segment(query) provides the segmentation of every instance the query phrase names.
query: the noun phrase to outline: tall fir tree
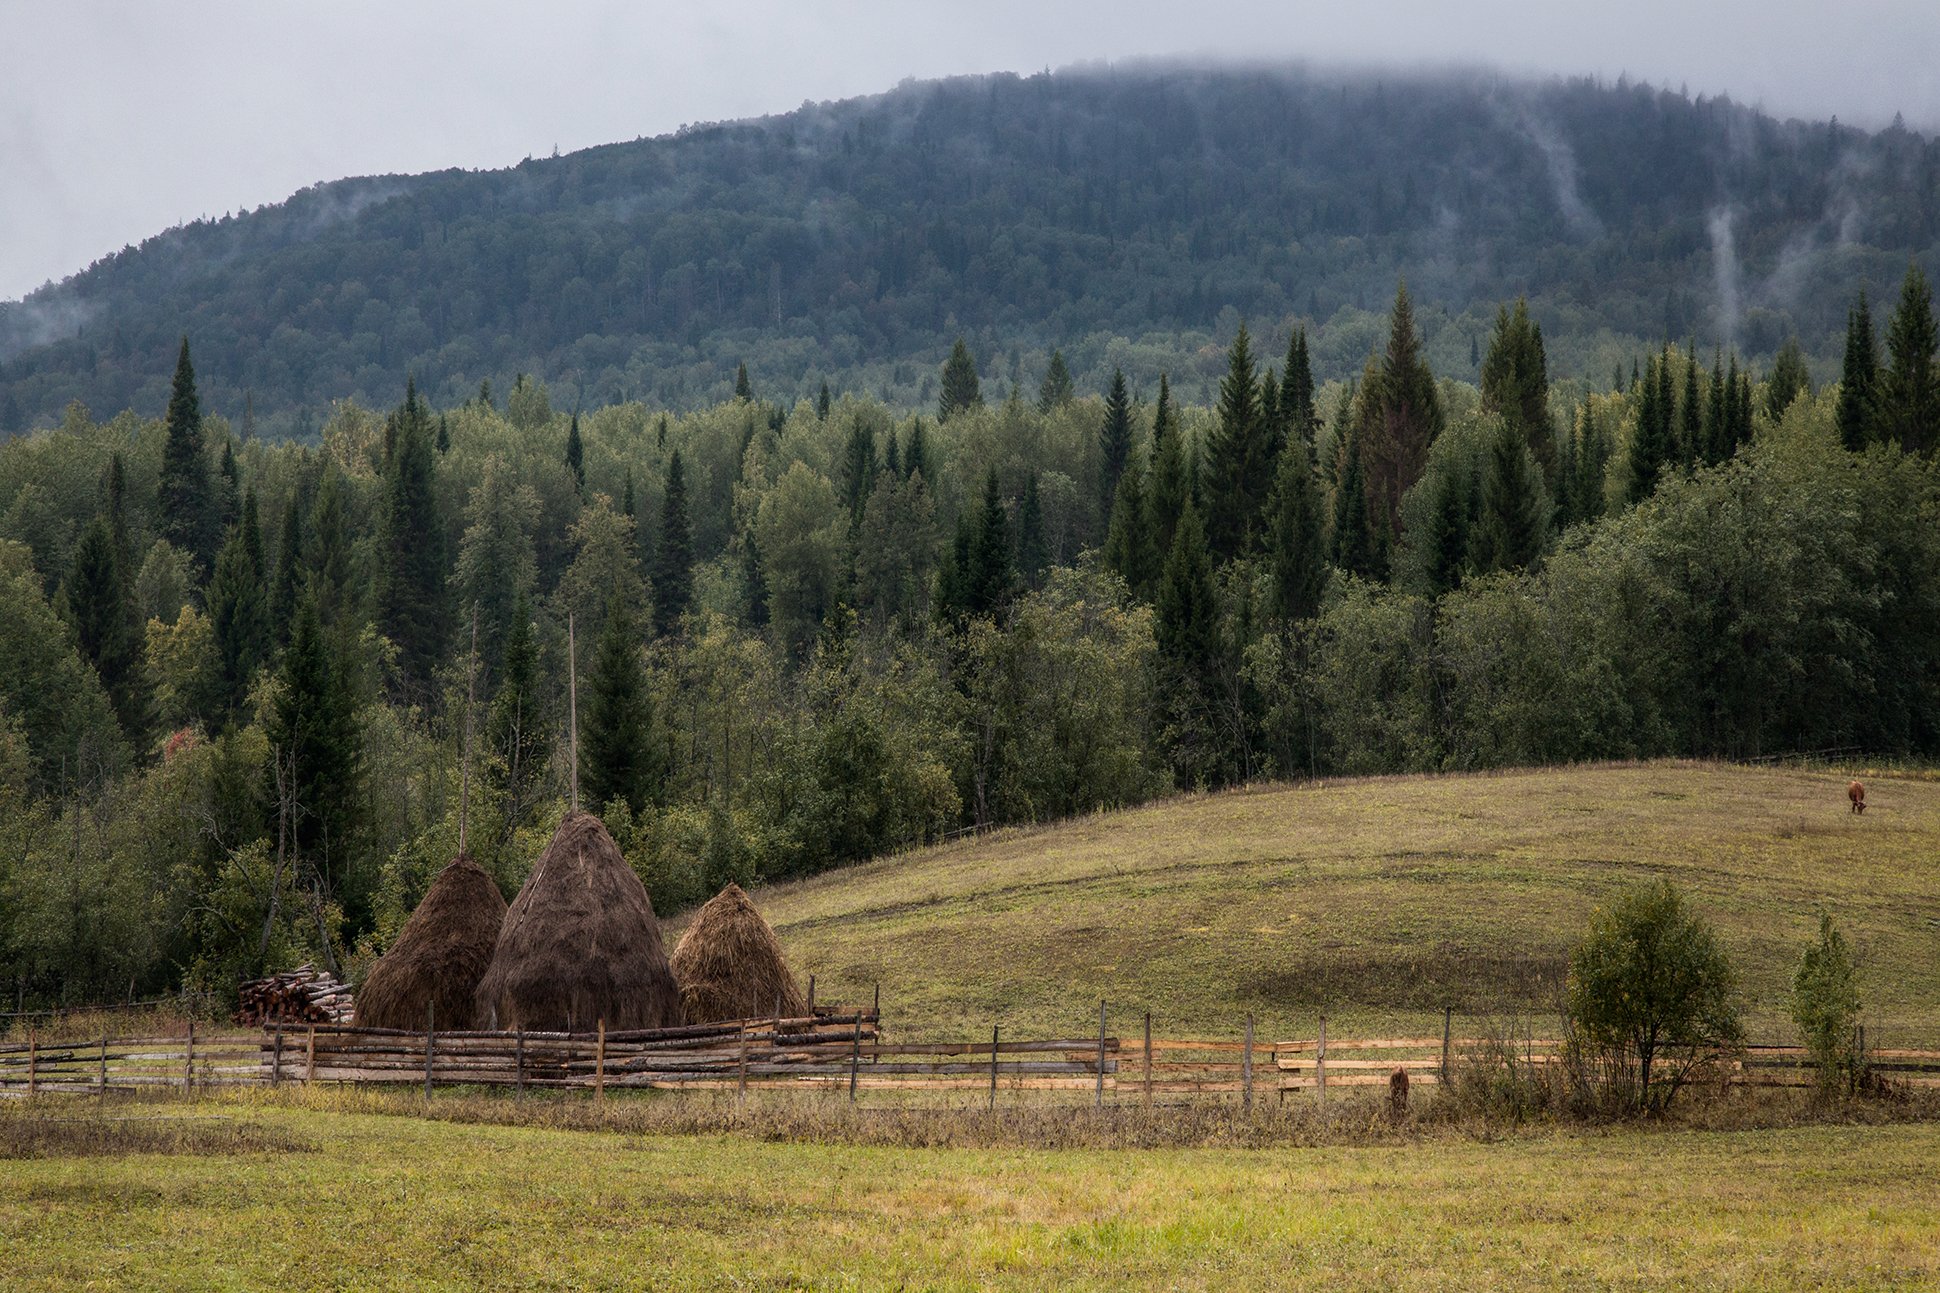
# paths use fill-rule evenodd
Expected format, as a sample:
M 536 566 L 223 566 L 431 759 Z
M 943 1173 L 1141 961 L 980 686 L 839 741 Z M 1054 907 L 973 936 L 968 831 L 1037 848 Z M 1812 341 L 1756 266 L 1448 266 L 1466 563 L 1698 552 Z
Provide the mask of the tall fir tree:
M 583 495 L 585 483 L 584 456 L 584 447 L 579 425 L 579 417 L 576 409 L 571 416 L 565 450 L 565 459 L 566 465 L 574 480 L 575 490 Z
M 1268 514 L 1266 546 L 1271 565 L 1274 612 L 1286 620 L 1302 620 L 1317 615 L 1329 565 L 1323 543 L 1319 484 L 1299 430 L 1297 405 L 1289 443 L 1281 452 Z
M 221 714 L 208 716 L 226 722 L 235 720 L 259 666 L 267 659 L 271 637 L 267 591 L 257 559 L 253 557 L 242 526 L 233 527 L 219 555 L 206 593 L 219 670 Z
M 1370 521 L 1366 481 L 1362 460 L 1361 432 L 1357 424 L 1349 429 L 1339 483 L 1336 488 L 1332 508 L 1331 543 L 1334 564 L 1346 572 L 1364 578 L 1371 578 L 1377 573 L 1378 555 Z
M 1669 364 L 1667 349 L 1662 356 L 1652 356 L 1639 387 L 1635 429 L 1629 451 L 1626 496 L 1631 504 L 1643 501 L 1654 492 L 1672 453 Z
M 1705 427 L 1705 462 L 1713 465 L 1724 460 L 1732 451 L 1732 431 L 1722 353 L 1714 351 L 1714 363 L 1707 396 L 1704 421 Z
M 1040 499 L 1038 473 L 1033 470 L 1027 477 L 1025 490 L 1019 508 L 1017 570 L 1024 587 L 1034 589 L 1040 587 L 1051 562 L 1051 558 Z
M 198 391 L 187 338 L 183 336 L 166 416 L 165 438 L 158 486 L 159 536 L 190 557 L 199 578 L 205 578 L 214 564 L 218 520 L 209 463 L 203 440 L 203 430 Z
M 1545 350 L 1539 325 L 1529 316 L 1526 298 L 1519 297 L 1512 312 L 1507 306 L 1500 307 L 1486 356 L 1480 366 L 1480 385 L 1485 409 L 1498 413 L 1523 438 L 1537 458 L 1546 479 L 1555 479 L 1557 464 L 1555 438 L 1548 407 L 1549 383 Z
M 1279 411 L 1289 444 L 1295 437 L 1304 440 L 1310 454 L 1317 427 L 1314 380 L 1312 374 L 1307 334 L 1304 326 L 1293 330 L 1282 373 L 1279 400 Z
M 1940 443 L 1940 370 L 1936 370 L 1936 349 L 1940 347 L 1928 281 L 1917 262 L 1910 263 L 1902 285 L 1900 298 L 1888 326 L 1886 341 L 1888 364 L 1879 381 L 1877 406 L 1879 437 L 1897 442 L 1909 453 L 1928 454 Z
M 770 621 L 770 606 L 767 579 L 754 533 L 751 528 L 742 535 L 742 582 L 744 618 L 749 627 L 758 632 L 765 629 Z
M 843 455 L 841 471 L 841 485 L 852 529 L 860 523 L 866 503 L 874 489 L 878 468 L 874 433 L 862 417 L 857 417 L 852 426 Z
M 268 812 L 267 832 L 272 841 L 284 840 L 320 881 L 323 898 L 340 900 L 354 918 L 366 897 L 352 881 L 349 864 L 354 859 L 363 770 L 362 737 L 346 663 L 339 658 L 322 626 L 314 599 L 306 596 L 299 606 L 264 726 L 269 752 L 264 799 Z
M 1876 400 L 1878 381 L 1878 358 L 1877 345 L 1865 292 L 1861 290 L 1855 308 L 1849 312 L 1842 369 L 1841 387 L 1837 410 L 1837 422 L 1842 442 L 1847 449 L 1857 453 L 1876 441 Z
M 664 771 L 655 742 L 652 702 L 647 689 L 640 644 L 632 609 L 625 598 L 616 596 L 610 604 L 588 679 L 588 700 L 581 730 L 583 750 L 580 762 L 583 795 L 595 812 L 621 801 L 635 815 L 660 796 Z
M 904 469 L 909 477 L 923 477 L 927 483 L 931 483 L 931 467 L 929 462 L 927 432 L 922 418 L 914 418 L 904 458 Z
M 1482 494 L 1482 507 L 1470 539 L 1472 568 L 1479 574 L 1523 569 L 1533 564 L 1542 551 L 1546 536 L 1540 489 L 1540 475 L 1521 431 L 1504 421 L 1492 438 Z
M 1810 397 L 1812 393 L 1811 381 L 1802 348 L 1796 335 L 1789 337 L 1776 354 L 1772 370 L 1767 383 L 1765 406 L 1768 416 L 1775 425 L 1782 418 L 1793 402 L 1801 396 Z
M 1074 395 L 1073 379 L 1061 350 L 1054 348 L 1044 377 L 1040 385 L 1037 407 L 1040 413 L 1049 413 L 1071 402 Z
M 735 397 L 740 400 L 752 403 L 754 396 L 748 372 L 745 362 L 740 362 L 737 367 L 735 383 Z
M 305 563 L 300 501 L 293 495 L 285 507 L 275 573 L 271 589 L 270 606 L 271 640 L 278 650 L 287 644 L 295 612 L 303 590 Z
M 1612 449 L 1610 437 L 1601 418 L 1587 402 L 1579 412 L 1576 436 L 1574 496 L 1572 511 L 1577 521 L 1592 521 L 1602 517 L 1606 510 L 1606 483 Z
M 1122 369 L 1115 369 L 1105 400 L 1104 416 L 1099 435 L 1100 465 L 1099 490 L 1099 514 L 1108 518 L 1115 498 L 1119 479 L 1131 457 L 1133 442 L 1129 395 Z
M 1429 448 L 1441 432 L 1444 417 L 1435 380 L 1425 361 L 1405 282 L 1399 285 L 1390 317 L 1388 346 L 1375 384 L 1363 381 L 1362 398 L 1375 400 L 1378 414 L 1361 449 L 1376 543 L 1401 537 L 1401 500 L 1425 469 Z
M 1474 487 L 1467 466 L 1453 461 L 1447 469 L 1430 478 L 1434 490 L 1426 517 L 1426 533 L 1409 534 L 1408 544 L 1414 555 L 1423 594 L 1437 598 L 1457 589 L 1470 572 L 1470 554 L 1474 518 L 1470 511 Z
M 939 421 L 947 421 L 953 414 L 983 406 L 983 401 L 976 365 L 963 338 L 958 337 L 942 370 L 938 409 Z
M 239 521 L 242 493 L 239 468 L 233 453 L 233 443 L 225 437 L 218 465 L 216 480 L 217 514 L 219 531 L 226 538 L 229 531 Z
M 143 644 L 131 611 L 131 592 L 123 563 L 115 552 L 112 528 L 105 518 L 96 515 L 75 547 L 62 589 L 62 601 L 82 657 L 93 666 L 124 735 L 138 750 L 145 745 L 148 723 L 148 699 L 143 660 Z
M 1703 418 L 1703 396 L 1699 376 L 1699 368 L 1694 353 L 1683 362 L 1684 379 L 1678 411 L 1678 429 L 1676 439 L 1676 459 L 1688 468 L 1703 464 L 1709 457 Z
M 436 459 L 430 436 L 430 415 L 412 380 L 408 381 L 405 399 L 389 420 L 395 449 L 388 471 L 383 516 L 382 577 L 379 588 L 381 628 L 397 648 L 401 681 L 409 698 L 428 699 L 433 677 L 446 645 L 446 596 L 448 569 L 444 528 L 436 483 Z
M 659 537 L 653 556 L 652 581 L 654 625 L 657 634 L 664 637 L 675 633 L 691 603 L 693 588 L 693 547 L 683 463 L 679 451 L 675 449 L 669 461 Z
M 1177 414 L 1171 403 L 1168 377 L 1162 373 L 1154 412 L 1149 474 L 1145 490 L 1147 501 L 1147 528 L 1159 560 L 1169 553 L 1178 521 L 1190 497 L 1191 474 Z
M 1162 556 L 1157 547 L 1152 522 L 1153 515 L 1143 470 L 1134 461 L 1120 478 L 1110 515 L 1103 555 L 1106 565 L 1122 578 L 1135 596 L 1149 600 L 1154 594 Z
M 832 409 L 832 395 L 828 382 L 822 381 L 816 405 L 817 420 L 826 422 Z
M 1176 781 L 1182 785 L 1215 784 L 1223 780 L 1221 744 L 1215 719 L 1222 647 L 1219 605 L 1213 575 L 1213 558 L 1196 506 L 1189 504 L 1178 521 L 1174 541 L 1163 568 L 1154 609 L 1154 632 L 1162 695 L 1163 727 L 1161 735 Z
M 966 610 L 973 615 L 999 615 L 1007 609 L 1017 584 L 1008 516 L 1002 499 L 997 472 L 993 468 L 987 474 L 982 505 L 976 516 L 963 583 Z
M 1247 329 L 1242 322 L 1228 353 L 1228 370 L 1221 383 L 1217 408 L 1217 424 L 1208 439 L 1203 514 L 1208 543 L 1216 561 L 1223 561 L 1249 554 L 1258 543 L 1266 495 L 1270 488 L 1272 465 L 1268 458 L 1268 438 L 1259 397 L 1259 384 Z

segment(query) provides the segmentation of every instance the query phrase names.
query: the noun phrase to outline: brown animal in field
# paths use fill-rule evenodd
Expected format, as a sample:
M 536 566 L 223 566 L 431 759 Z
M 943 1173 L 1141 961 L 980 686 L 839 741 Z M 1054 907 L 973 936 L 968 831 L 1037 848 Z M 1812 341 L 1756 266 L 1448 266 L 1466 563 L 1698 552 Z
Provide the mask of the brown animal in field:
M 1848 794 L 1850 805 L 1850 811 L 1855 814 L 1862 814 L 1865 810 L 1865 789 L 1862 783 L 1856 779 L 1849 783 Z
M 1399 1119 L 1406 1114 L 1409 1096 L 1410 1079 L 1404 1067 L 1396 1067 L 1389 1080 L 1390 1113 L 1392 1117 Z

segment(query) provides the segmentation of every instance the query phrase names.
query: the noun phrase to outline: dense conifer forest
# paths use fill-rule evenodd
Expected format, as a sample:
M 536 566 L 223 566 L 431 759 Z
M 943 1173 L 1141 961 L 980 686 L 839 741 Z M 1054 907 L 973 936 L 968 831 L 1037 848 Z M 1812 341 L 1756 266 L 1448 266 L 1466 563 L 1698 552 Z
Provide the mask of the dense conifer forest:
M 1162 368 L 1183 400 L 1209 404 L 1239 319 L 1276 338 L 1304 326 L 1319 379 L 1349 379 L 1384 332 L 1383 311 L 1398 276 L 1410 281 L 1423 348 L 1440 374 L 1473 381 L 1497 303 L 1524 295 L 1545 329 L 1553 373 L 1607 387 L 1616 365 L 1665 340 L 1718 344 L 1767 366 L 1794 335 L 1821 381 L 1835 373 L 1848 298 L 1857 285 L 1890 292 L 1910 254 L 1928 254 L 1940 236 L 1940 145 L 1911 131 L 1776 120 L 1744 106 L 1641 85 L 1415 74 L 1359 77 L 1297 69 L 1207 70 L 1154 64 L 906 84 L 886 94 L 537 160 L 506 170 L 350 179 L 316 186 L 279 205 L 174 229 L 0 310 L 0 433 L 57 423 L 73 399 L 99 411 L 162 406 L 181 333 L 195 337 L 204 403 L 242 429 L 314 437 L 340 398 L 386 407 L 406 371 L 441 408 L 523 372 L 545 379 L 561 408 L 639 401 L 689 411 L 729 397 L 739 360 L 768 398 L 813 397 L 821 382 L 902 407 L 933 402 L 941 362 L 959 335 L 993 390 L 1030 383 L 1059 348 L 1079 384 L 1097 391 L 1119 367 L 1147 399 Z

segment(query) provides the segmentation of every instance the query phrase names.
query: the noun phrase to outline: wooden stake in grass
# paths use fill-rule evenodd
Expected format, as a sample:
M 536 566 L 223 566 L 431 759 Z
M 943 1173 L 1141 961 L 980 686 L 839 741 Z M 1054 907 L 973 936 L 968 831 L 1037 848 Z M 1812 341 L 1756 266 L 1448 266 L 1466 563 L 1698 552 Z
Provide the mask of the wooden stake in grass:
M 598 1021 L 598 1029 L 595 1084 L 595 1103 L 603 1103 L 605 1072 L 606 1032 L 603 1017 Z
M 1322 1109 L 1324 1113 L 1326 1101 L 1326 1070 L 1325 1066 L 1326 1050 L 1326 1018 L 1324 1014 L 1320 1016 L 1315 1068 L 1317 1088 Z
M 424 1095 L 427 1101 L 431 1099 L 433 1082 L 433 1068 L 435 1044 L 435 1002 L 427 1001 L 427 1024 L 425 1042 Z
M 1445 1086 L 1449 1079 L 1451 1035 L 1452 1007 L 1444 1007 L 1444 1023 L 1440 1069 L 1438 1073 L 1438 1083 Z
M 309 1027 L 306 1045 L 306 1068 L 304 1082 L 306 1089 L 313 1084 L 316 1069 L 315 1050 L 316 1031 L 314 1025 Z
M 37 1094 L 37 1077 L 38 1041 L 36 1028 L 29 1026 L 28 1090 L 28 1095 L 31 1097 Z
M 1242 1065 L 1242 1099 L 1243 1111 L 1250 1114 L 1253 1101 L 1253 1054 L 1255 1023 L 1254 1016 L 1249 1013 L 1246 1019 L 1245 1036 Z
M 107 1053 L 108 1039 L 107 1032 L 104 1026 L 100 1044 L 99 1077 L 99 1095 L 104 1101 L 106 1096 L 108 1083 L 107 1072 Z
M 576 672 L 576 645 L 573 613 L 569 611 L 568 620 L 569 642 L 569 731 L 570 793 L 571 809 L 576 812 L 579 807 L 579 784 L 577 738 Z
M 515 1067 L 515 1092 L 518 1099 L 523 1097 L 525 1086 L 525 1045 L 522 1025 L 516 1032 Z
M 188 1022 L 187 1039 L 185 1053 L 184 1086 L 185 1095 L 192 1097 L 194 1082 L 194 1057 L 195 1023 L 192 1017 Z
M 1152 1104 L 1153 1086 L 1153 1050 L 1151 1026 L 1151 1013 L 1148 1009 L 1144 1015 L 1144 1025 L 1143 1029 L 1144 1047 L 1143 1097 L 1145 1106 L 1149 1108 Z
M 1101 998 L 1100 1006 L 1094 1107 L 1101 1109 L 1104 1085 L 1106 1036 L 1107 1002 Z
M 993 1024 L 989 1081 L 989 1108 L 994 1113 L 997 1088 L 999 1056 L 999 1025 Z
M 852 1052 L 849 1079 L 849 1100 L 852 1105 L 856 1102 L 858 1082 L 861 1017 L 859 1013 L 855 1016 L 852 1046 Z
M 283 1044 L 283 1032 L 280 1023 L 275 1029 L 273 1037 L 271 1076 L 271 1083 L 272 1089 L 280 1086 L 281 1055 Z

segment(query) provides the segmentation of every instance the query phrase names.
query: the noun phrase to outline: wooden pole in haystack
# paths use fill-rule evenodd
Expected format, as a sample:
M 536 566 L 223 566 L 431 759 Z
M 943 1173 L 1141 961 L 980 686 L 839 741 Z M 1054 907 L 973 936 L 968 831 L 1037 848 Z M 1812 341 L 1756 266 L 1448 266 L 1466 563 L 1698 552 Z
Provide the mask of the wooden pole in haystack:
M 568 622 L 569 644 L 569 723 L 570 801 L 572 811 L 577 812 L 579 807 L 579 785 L 577 735 L 576 670 L 576 645 L 574 615 L 569 611 Z
M 472 765 L 478 620 L 477 602 L 472 607 L 470 652 L 468 658 L 467 693 L 463 742 L 458 847 L 458 854 L 462 856 L 467 853 L 469 792 Z

